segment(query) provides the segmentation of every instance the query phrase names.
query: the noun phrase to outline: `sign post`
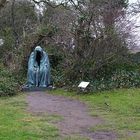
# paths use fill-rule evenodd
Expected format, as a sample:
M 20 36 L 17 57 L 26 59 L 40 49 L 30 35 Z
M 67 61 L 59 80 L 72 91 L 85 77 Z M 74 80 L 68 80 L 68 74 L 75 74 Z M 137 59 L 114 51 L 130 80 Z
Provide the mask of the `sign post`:
M 79 87 L 82 91 L 86 91 L 85 90 L 88 86 L 90 83 L 91 82 L 87 82 L 83 81 L 78 85 L 78 89 Z

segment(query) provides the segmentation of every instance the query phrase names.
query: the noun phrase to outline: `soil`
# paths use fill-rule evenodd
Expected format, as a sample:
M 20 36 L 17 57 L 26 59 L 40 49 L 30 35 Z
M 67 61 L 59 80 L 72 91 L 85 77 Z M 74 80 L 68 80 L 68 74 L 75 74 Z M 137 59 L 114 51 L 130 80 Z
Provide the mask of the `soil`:
M 29 112 L 39 114 L 46 113 L 47 113 L 51 115 L 57 115 L 62 116 L 63 119 L 54 124 L 57 125 L 57 126 L 60 132 L 61 136 L 70 136 L 75 134 L 76 135 L 80 135 L 88 138 L 91 140 L 115 140 L 117 137 L 115 133 L 114 132 L 104 131 L 96 131 L 94 132 L 90 131 L 90 128 L 92 128 L 103 123 L 103 121 L 101 118 L 95 117 L 90 116 L 89 113 L 88 107 L 82 102 L 68 98 L 65 97 L 48 94 L 45 92 L 31 92 L 27 94 L 28 111 L 31 111 Z

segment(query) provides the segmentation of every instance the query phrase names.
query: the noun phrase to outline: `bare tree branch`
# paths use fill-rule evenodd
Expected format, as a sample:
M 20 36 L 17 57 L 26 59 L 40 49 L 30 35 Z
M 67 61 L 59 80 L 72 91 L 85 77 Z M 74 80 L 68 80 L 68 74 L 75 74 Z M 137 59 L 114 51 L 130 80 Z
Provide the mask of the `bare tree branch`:
M 7 0 L 0 0 L 0 10 L 3 6 L 4 8 L 5 3 L 6 5 Z
M 14 44 L 16 48 L 19 42 L 19 40 L 18 35 L 16 31 L 15 20 L 15 14 L 14 13 L 15 9 L 14 11 L 15 5 L 15 0 L 12 1 L 11 9 L 11 13 L 12 23 L 13 33 L 15 40 L 15 44 Z
M 54 6 L 50 0 L 39 0 L 41 1 L 34 0 L 30 0 L 32 1 L 36 4 L 40 5 L 39 4 L 41 3 L 45 3 L 49 5 L 50 7 L 55 8 L 59 7 L 60 6 L 66 7 L 68 2 L 62 2 L 56 5 L 55 4 Z
M 134 3 L 130 5 L 131 10 L 129 11 L 132 12 L 134 14 L 139 14 L 140 12 L 140 1 L 137 1 L 137 3 Z

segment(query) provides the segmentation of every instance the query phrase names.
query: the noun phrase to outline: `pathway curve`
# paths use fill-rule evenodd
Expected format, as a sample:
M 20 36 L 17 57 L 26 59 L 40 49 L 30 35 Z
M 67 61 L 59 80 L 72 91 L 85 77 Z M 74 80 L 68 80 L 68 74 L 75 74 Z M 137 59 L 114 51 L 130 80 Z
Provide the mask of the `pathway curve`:
M 114 133 L 110 132 L 89 132 L 90 128 L 102 123 L 102 120 L 99 118 L 95 117 L 91 117 L 89 114 L 87 106 L 83 103 L 79 101 L 71 99 L 65 97 L 48 94 L 44 92 L 30 92 L 27 97 L 28 107 L 28 111 L 39 114 L 40 113 L 45 113 L 45 112 L 50 114 L 59 115 L 63 117 L 62 121 L 60 121 L 56 124 L 59 129 L 62 136 L 69 136 L 72 134 L 78 134 L 82 136 L 85 136 L 90 138 L 90 140 L 112 140 L 116 139 L 116 135 Z

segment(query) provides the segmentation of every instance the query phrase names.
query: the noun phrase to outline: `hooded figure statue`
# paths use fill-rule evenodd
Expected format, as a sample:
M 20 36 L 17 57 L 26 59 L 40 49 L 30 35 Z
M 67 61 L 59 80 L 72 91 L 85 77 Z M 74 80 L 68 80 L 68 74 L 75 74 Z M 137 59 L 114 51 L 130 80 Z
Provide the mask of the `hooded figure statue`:
M 29 60 L 28 65 L 27 82 L 26 86 L 29 87 L 48 87 L 50 84 L 50 65 L 48 56 L 46 52 L 44 51 L 43 50 L 40 46 L 37 46 L 31 54 Z

